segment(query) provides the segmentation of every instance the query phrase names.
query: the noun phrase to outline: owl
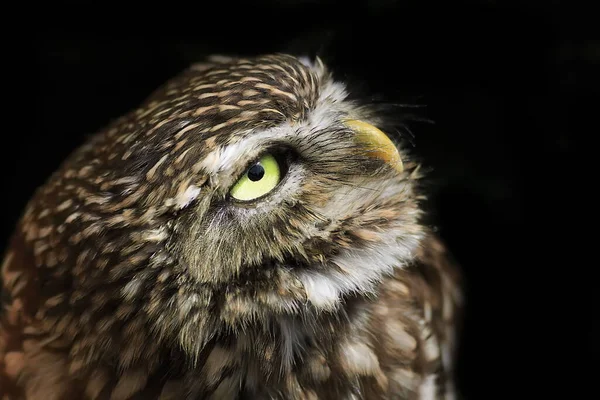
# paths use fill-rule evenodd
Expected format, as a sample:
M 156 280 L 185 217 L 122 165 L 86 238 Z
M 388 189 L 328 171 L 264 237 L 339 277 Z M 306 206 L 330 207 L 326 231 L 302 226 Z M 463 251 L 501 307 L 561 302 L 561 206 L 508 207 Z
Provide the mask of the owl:
M 153 92 L 138 108 L 115 120 L 76 149 L 33 195 L 23 212 L 3 258 L 0 349 L 0 398 L 13 400 L 237 399 L 452 399 L 455 395 L 456 346 L 463 300 L 460 269 L 433 228 L 424 222 L 426 194 L 419 162 L 410 155 L 384 115 L 367 102 L 354 100 L 347 84 L 337 80 L 322 60 L 283 54 L 248 57 L 213 57 L 191 66 Z

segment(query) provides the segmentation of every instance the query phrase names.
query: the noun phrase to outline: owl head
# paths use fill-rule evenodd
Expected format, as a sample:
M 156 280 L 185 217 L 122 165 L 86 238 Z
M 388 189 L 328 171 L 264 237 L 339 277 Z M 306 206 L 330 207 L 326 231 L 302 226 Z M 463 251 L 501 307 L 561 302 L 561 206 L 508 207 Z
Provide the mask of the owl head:
M 310 326 L 320 315 L 342 313 L 352 299 L 376 296 L 378 283 L 394 269 L 409 261 L 422 235 L 416 164 L 408 160 L 397 138 L 383 128 L 386 121 L 366 104 L 351 100 L 344 84 L 335 80 L 322 62 L 278 54 L 251 58 L 216 58 L 191 67 L 156 91 L 137 109 L 113 122 L 77 150 L 41 190 L 26 212 L 23 225 L 26 238 L 34 243 L 36 263 L 49 283 L 43 290 L 46 301 L 40 309 L 53 328 L 82 339 L 78 347 L 87 358 L 98 352 L 97 346 L 128 342 L 141 347 L 121 357 L 122 365 L 135 362 L 151 331 L 157 341 L 180 346 L 189 354 L 200 354 L 204 345 L 217 335 L 243 331 L 254 324 L 268 327 L 272 320 L 294 319 Z

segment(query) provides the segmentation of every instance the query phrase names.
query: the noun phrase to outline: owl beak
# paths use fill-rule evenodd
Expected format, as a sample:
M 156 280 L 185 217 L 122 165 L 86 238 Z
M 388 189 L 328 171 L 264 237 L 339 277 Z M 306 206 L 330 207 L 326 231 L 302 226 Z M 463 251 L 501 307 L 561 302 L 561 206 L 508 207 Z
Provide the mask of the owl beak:
M 358 142 L 364 145 L 368 148 L 368 154 L 373 157 L 384 161 L 393 167 L 399 173 L 403 172 L 404 168 L 401 157 L 397 148 L 388 136 L 383 132 L 374 126 L 365 122 L 358 120 L 348 120 L 344 122 L 346 126 L 356 132 L 356 138 Z

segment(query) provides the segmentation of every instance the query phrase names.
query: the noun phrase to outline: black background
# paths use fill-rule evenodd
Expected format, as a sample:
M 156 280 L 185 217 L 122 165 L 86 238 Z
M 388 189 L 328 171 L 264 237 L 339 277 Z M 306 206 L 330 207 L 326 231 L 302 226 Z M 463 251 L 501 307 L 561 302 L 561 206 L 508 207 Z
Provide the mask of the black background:
M 598 369 L 597 316 L 592 261 L 587 261 L 585 237 L 595 237 L 574 226 L 575 220 L 590 223 L 593 212 L 583 212 L 591 192 L 580 183 L 589 158 L 575 157 L 575 149 L 583 145 L 592 148 L 592 138 L 600 133 L 597 124 L 600 84 L 600 42 L 594 29 L 598 19 L 589 6 L 557 1 L 504 3 L 489 1 L 431 3 L 384 0 L 358 3 L 295 1 L 282 2 L 164 3 L 84 7 L 78 3 L 23 11 L 5 37 L 5 96 L 1 169 L 4 173 L 0 241 L 3 246 L 29 196 L 82 140 L 116 117 L 133 108 L 156 87 L 205 54 L 253 54 L 280 51 L 315 51 L 331 66 L 338 77 L 392 102 L 427 105 L 417 112 L 434 123 L 414 122 L 408 124 L 415 137 L 415 151 L 431 169 L 431 206 L 441 233 L 465 270 L 468 305 L 459 365 L 461 391 L 465 399 L 520 398 L 525 391 L 568 389 L 571 399 L 594 387 Z

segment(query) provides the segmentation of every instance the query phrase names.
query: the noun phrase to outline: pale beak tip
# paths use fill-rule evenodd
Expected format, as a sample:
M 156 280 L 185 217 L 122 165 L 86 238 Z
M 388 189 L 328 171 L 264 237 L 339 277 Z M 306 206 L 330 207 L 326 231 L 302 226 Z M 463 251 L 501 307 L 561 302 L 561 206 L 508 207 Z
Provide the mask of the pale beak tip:
M 404 170 L 404 166 L 399 152 L 396 146 L 386 134 L 374 126 L 365 122 L 357 120 L 349 120 L 344 123 L 357 133 L 357 140 L 370 148 L 369 154 L 384 161 L 395 169 L 398 173 L 402 173 Z

